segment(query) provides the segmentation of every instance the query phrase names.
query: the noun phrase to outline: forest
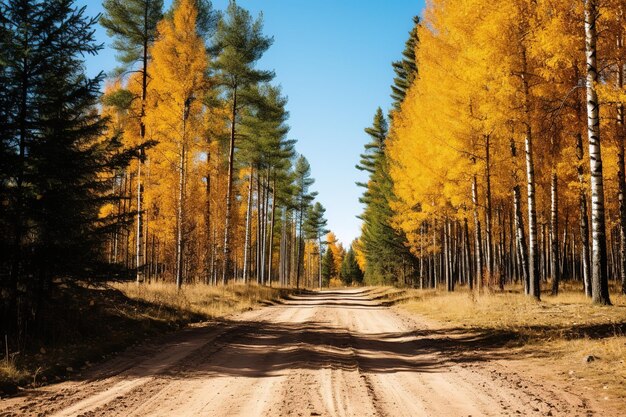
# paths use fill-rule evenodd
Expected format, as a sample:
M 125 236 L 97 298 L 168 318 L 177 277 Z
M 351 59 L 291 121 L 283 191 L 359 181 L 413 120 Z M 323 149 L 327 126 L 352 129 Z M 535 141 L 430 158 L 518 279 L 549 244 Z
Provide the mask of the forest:
M 264 33 L 262 16 L 256 17 L 232 0 L 224 11 L 214 9 L 208 0 L 177 0 L 166 11 L 162 0 L 104 0 L 102 16 L 90 16 L 73 1 L 10 0 L 0 3 L 1 68 L 0 117 L 0 286 L 3 334 L 15 335 L 17 347 L 47 324 L 46 300 L 64 281 L 136 280 L 142 282 L 175 282 L 178 288 L 191 283 L 221 285 L 236 281 L 271 286 L 317 287 L 340 276 L 345 250 L 326 227 L 325 209 L 317 200 L 307 157 L 296 152 L 296 140 L 289 138 L 287 99 L 278 84 L 273 84 L 274 71 L 258 68 L 257 63 L 274 41 Z M 97 24 L 105 28 L 119 63 L 114 73 L 87 77 L 84 61 L 105 47 L 94 38 Z M 358 269 L 353 255 L 350 267 Z
M 410 34 L 402 60 L 394 63 L 393 107 L 386 118 L 379 108 L 367 133 L 372 137 L 358 168 L 370 172 L 363 199 L 365 206 L 362 236 L 356 244 L 367 281 L 427 288 L 441 286 L 452 292 L 457 284 L 477 290 L 502 290 L 509 284 L 522 284 L 525 293 L 539 300 L 544 289 L 557 296 L 562 281 L 578 282 L 581 290 L 597 304 L 611 305 L 609 289 L 626 294 L 626 215 L 624 163 L 624 88 L 626 20 L 623 1 L 528 1 L 508 0 L 489 2 L 432 0 Z
M 0 0 L 0 414 L 14 415 L 302 415 L 323 416 L 404 415 L 624 415 L 626 400 L 626 164 L 625 149 L 626 3 L 622 0 L 429 0 L 423 3 L 333 2 L 334 17 L 318 2 L 263 4 L 274 13 L 271 20 L 245 0 L 165 0 L 104 0 L 96 5 L 82 0 Z M 340 110 L 343 126 L 330 126 L 310 99 L 303 119 L 290 118 L 291 102 L 266 58 L 276 46 L 265 25 L 292 32 L 292 42 L 311 55 L 315 80 L 288 64 L 304 91 L 334 85 L 328 106 Z M 379 63 L 390 74 L 381 97 L 355 73 Z M 350 166 L 324 166 L 316 184 L 308 158 L 297 149 L 305 149 L 311 159 L 337 152 Z M 335 192 L 345 193 L 347 173 L 361 211 L 347 220 Z M 313 122 L 332 132 L 313 146 L 290 129 Z M 340 98 L 345 83 L 370 95 L 359 123 L 361 100 L 351 96 L 355 109 L 346 109 Z M 361 36 L 370 56 L 355 61 L 339 41 Z M 90 75 L 100 53 L 114 51 L 116 68 Z M 348 244 L 345 232 L 351 220 L 359 224 L 358 237 Z M 346 126 L 357 133 L 359 142 L 341 137 Z M 400 37 L 374 43 L 401 26 Z M 390 63 L 380 58 L 392 50 L 399 59 Z M 354 159 L 336 151 L 347 143 Z M 295 60 L 290 50 L 279 60 Z

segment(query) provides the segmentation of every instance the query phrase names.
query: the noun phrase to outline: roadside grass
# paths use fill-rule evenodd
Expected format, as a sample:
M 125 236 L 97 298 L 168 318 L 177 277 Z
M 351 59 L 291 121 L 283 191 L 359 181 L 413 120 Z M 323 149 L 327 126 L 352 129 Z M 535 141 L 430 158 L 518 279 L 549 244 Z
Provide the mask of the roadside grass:
M 611 293 L 612 307 L 596 306 L 575 286 L 565 282 L 558 296 L 551 296 L 548 290 L 542 294 L 542 300 L 538 302 L 524 295 L 520 287 L 507 288 L 504 292 L 484 291 L 481 295 L 466 288 L 457 288 L 452 294 L 442 290 L 405 290 L 404 294 L 395 289 L 387 289 L 385 293 L 391 301 L 407 311 L 435 320 L 438 327 L 463 332 L 474 333 L 490 342 L 482 348 L 506 350 L 508 358 L 519 359 L 522 369 L 532 363 L 534 372 L 547 379 L 553 378 L 588 393 L 590 397 L 607 403 L 611 409 L 626 411 L 626 298 L 615 289 Z
M 290 294 L 293 290 L 282 288 L 273 288 L 236 284 L 214 287 L 198 284 L 185 285 L 179 292 L 174 284 L 166 283 L 141 284 L 118 282 L 94 285 L 87 283 L 60 283 L 43 308 L 42 314 L 46 314 L 45 325 L 35 331 L 39 337 L 29 339 L 21 352 L 9 351 L 9 361 L 0 354 L 0 397 L 18 392 L 18 386 L 33 387 L 79 375 L 82 370 L 115 353 L 159 335 L 182 328 L 188 325 L 218 318 L 251 309 L 257 306 L 274 303 Z
M 184 285 L 179 291 L 174 284 L 164 283 L 153 283 L 145 285 L 138 285 L 134 283 L 113 283 L 112 287 L 118 289 L 129 298 L 165 308 L 160 311 L 161 318 L 170 319 L 172 313 L 184 312 L 185 314 L 198 315 L 206 319 L 218 318 L 230 314 L 249 310 L 261 304 L 269 304 L 278 299 L 288 296 L 293 290 L 282 288 L 273 288 L 255 285 L 233 284 L 225 286 L 209 286 L 201 284 Z

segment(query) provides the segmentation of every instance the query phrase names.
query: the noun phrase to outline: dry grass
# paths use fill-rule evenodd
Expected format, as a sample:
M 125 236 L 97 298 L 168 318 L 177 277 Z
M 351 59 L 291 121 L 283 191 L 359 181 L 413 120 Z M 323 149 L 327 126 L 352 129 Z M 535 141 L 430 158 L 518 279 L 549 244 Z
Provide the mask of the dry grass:
M 152 283 L 138 286 L 134 283 L 116 283 L 111 286 L 120 291 L 128 298 L 148 303 L 154 306 L 168 307 L 162 311 L 163 318 L 168 319 L 171 314 L 179 312 L 189 313 L 210 319 L 248 310 L 260 304 L 269 303 L 288 294 L 290 290 L 279 288 L 272 288 L 255 285 L 234 284 L 214 287 L 201 284 L 184 285 L 179 291 L 174 284 L 166 283 Z
M 257 305 L 270 303 L 289 294 L 293 290 L 241 285 L 213 287 L 202 285 L 186 285 L 179 292 L 174 284 L 154 283 L 137 286 L 134 282 L 91 285 L 87 283 L 60 283 L 46 305 L 46 318 L 51 325 L 42 327 L 46 330 L 36 338 L 32 338 L 21 352 L 11 352 L 11 360 L 7 363 L 3 357 L 0 363 L 0 396 L 16 393 L 18 386 L 33 386 L 70 377 L 89 364 L 105 359 L 114 353 L 158 335 L 175 330 L 190 324 L 214 319 L 250 309 Z
M 400 294 L 395 290 L 386 290 L 391 299 L 399 300 L 400 307 L 434 320 L 444 328 L 465 329 L 469 332 L 479 332 L 484 335 L 500 336 L 507 341 L 499 346 L 510 353 L 509 357 L 523 360 L 522 368 L 533 364 L 533 372 L 589 393 L 591 398 L 610 403 L 612 409 L 622 409 L 626 395 L 626 297 L 612 292 L 613 307 L 594 306 L 578 289 L 566 287 L 556 298 L 544 293 L 541 302 L 537 302 L 514 289 L 501 293 L 489 293 L 478 295 L 462 288 L 453 293 L 434 290 L 408 290 Z M 588 356 L 594 356 L 592 363 L 585 360 Z

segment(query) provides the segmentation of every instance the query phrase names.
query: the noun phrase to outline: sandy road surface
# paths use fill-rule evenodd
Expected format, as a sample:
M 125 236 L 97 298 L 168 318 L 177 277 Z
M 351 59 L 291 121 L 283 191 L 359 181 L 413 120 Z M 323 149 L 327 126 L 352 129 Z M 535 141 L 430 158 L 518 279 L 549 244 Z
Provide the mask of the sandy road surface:
M 191 329 L 172 335 L 161 344 L 122 354 L 117 358 L 93 369 L 81 379 L 30 391 L 20 397 L 0 402 L 0 415 L 106 416 L 484 416 L 522 415 L 583 416 L 595 414 L 584 399 L 532 378 L 515 373 L 486 353 L 469 348 L 475 345 L 471 334 L 450 334 L 400 314 L 373 301 L 364 290 L 318 292 L 295 297 L 282 305 L 264 308 L 239 315 L 217 325 Z

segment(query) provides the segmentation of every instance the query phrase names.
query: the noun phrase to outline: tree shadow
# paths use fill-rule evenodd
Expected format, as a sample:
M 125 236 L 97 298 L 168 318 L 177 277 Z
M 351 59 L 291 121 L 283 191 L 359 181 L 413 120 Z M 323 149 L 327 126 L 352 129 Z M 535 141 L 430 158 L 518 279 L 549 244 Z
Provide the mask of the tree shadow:
M 175 351 L 177 346 L 185 346 L 193 341 L 206 340 L 203 346 L 157 373 L 164 378 L 199 378 L 233 376 L 259 378 L 283 375 L 292 370 L 314 370 L 323 369 L 358 370 L 363 373 L 380 374 L 407 372 L 429 373 L 442 371 L 451 366 L 518 358 L 516 348 L 528 343 L 528 332 L 559 332 L 565 338 L 589 337 L 598 338 L 609 337 L 626 330 L 626 323 L 569 326 L 560 328 L 552 326 L 535 326 L 518 329 L 473 328 L 461 327 L 434 329 L 412 329 L 408 331 L 380 333 L 352 332 L 343 327 L 335 327 L 324 321 L 310 321 L 299 323 L 275 321 L 245 321 L 222 319 L 213 325 L 186 330 L 169 336 L 161 346 Z M 359 310 L 354 314 L 377 314 L 377 310 L 386 310 L 382 305 L 363 296 L 333 291 L 290 296 L 280 307 L 269 308 L 307 309 L 312 308 Z M 155 347 L 144 355 L 135 352 L 137 361 L 123 371 L 124 378 L 144 377 L 155 374 L 149 366 L 136 366 L 142 363 L 149 364 Z M 537 349 L 532 352 L 534 357 L 547 357 L 552 353 Z M 90 378 L 87 373 L 83 379 L 101 379 L 103 374 L 95 370 L 88 373 L 97 377 Z

